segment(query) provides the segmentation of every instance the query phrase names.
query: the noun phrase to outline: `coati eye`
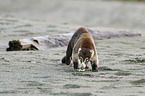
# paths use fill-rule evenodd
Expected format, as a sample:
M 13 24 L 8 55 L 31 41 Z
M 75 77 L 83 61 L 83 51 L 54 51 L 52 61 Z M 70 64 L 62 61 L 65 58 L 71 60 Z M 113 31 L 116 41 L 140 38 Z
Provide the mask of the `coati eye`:
M 84 62 L 82 60 L 82 59 L 79 59 L 80 63 Z
M 79 56 L 79 59 L 81 59 L 83 58 Z
M 79 57 L 79 59 L 82 63 L 82 57 Z
M 87 63 L 89 60 L 87 57 L 86 59 Z

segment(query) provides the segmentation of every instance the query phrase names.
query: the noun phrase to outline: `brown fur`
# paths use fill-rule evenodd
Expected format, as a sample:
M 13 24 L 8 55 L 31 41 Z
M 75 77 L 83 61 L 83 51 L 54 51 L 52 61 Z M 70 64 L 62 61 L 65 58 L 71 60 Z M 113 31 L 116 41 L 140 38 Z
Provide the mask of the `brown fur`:
M 71 57 L 73 60 L 74 68 L 75 69 L 79 68 L 78 67 L 78 60 L 79 56 L 78 55 L 84 54 L 82 56 L 84 57 L 82 58 L 87 58 L 88 55 L 91 56 L 91 52 L 93 49 L 94 54 L 91 58 L 91 61 L 90 61 L 92 65 L 92 70 L 97 70 L 98 66 L 98 60 L 97 53 L 93 38 L 92 37 L 90 33 L 83 27 L 80 28 L 75 32 L 70 41 L 67 48 L 66 55 L 64 58 L 63 56 L 62 63 L 66 63 L 68 66 L 71 62 Z M 81 48 L 81 54 L 79 54 L 79 48 Z M 72 58 L 72 54 L 73 54 L 73 58 Z
M 72 54 L 73 48 L 75 44 L 79 38 L 83 33 L 87 33 L 88 32 L 84 27 L 80 27 L 73 35 L 70 41 L 69 41 L 66 53 L 66 57 L 65 55 L 62 59 L 62 63 L 66 63 L 68 66 L 71 62 Z

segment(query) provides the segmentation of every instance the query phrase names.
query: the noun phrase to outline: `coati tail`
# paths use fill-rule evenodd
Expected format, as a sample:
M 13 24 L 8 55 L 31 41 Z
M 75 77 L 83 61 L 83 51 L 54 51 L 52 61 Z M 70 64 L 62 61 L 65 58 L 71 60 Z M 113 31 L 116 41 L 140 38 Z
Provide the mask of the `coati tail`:
M 66 57 L 65 55 L 62 59 L 62 63 L 66 63 Z
M 70 65 L 71 61 L 71 57 L 69 58 L 68 59 L 65 55 L 62 59 L 62 63 L 64 63 L 68 65 Z

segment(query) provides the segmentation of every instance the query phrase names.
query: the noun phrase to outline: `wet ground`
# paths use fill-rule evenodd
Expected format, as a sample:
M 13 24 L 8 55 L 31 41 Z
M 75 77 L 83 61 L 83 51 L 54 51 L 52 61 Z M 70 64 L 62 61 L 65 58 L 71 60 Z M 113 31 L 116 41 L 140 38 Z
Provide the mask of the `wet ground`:
M 99 57 L 99 72 L 93 72 L 89 71 L 81 72 L 76 72 L 72 67 L 68 67 L 60 62 L 61 59 L 65 54 L 66 47 L 52 48 L 43 50 L 35 51 L 20 51 L 6 52 L 5 50 L 8 45 L 8 41 L 14 39 L 22 39 L 26 38 L 39 36 L 59 34 L 72 32 L 83 25 L 65 24 L 51 24 L 47 21 L 41 21 L 31 20 L 30 18 L 24 19 L 14 16 L 8 15 L 4 13 L 0 15 L 0 60 L 0 75 L 1 73 L 0 80 L 0 95 L 5 96 L 66 96 L 111 96 L 109 95 L 116 96 L 144 96 L 145 92 L 145 59 L 144 32 L 143 33 L 144 27 L 137 31 L 143 35 L 140 37 L 136 37 L 116 38 L 100 40 L 95 40 L 95 42 Z M 138 7 L 138 2 L 136 6 L 138 9 L 144 6 Z M 95 25 L 91 28 L 97 28 Z M 134 32 L 136 29 L 134 27 Z M 127 28 L 130 29 L 130 27 Z
M 92 96 L 96 95 L 100 96 L 101 95 L 106 96 L 115 94 L 119 96 L 143 96 L 144 92 L 145 81 L 144 76 L 145 73 L 144 47 L 143 45 L 136 43 L 141 40 L 135 37 L 133 41 L 131 38 L 125 38 L 124 40 L 120 39 L 102 40 L 96 42 L 99 57 L 100 67 L 100 72 L 93 72 L 89 71 L 83 72 L 75 72 L 73 68 L 60 63 L 60 60 L 64 54 L 66 47 L 60 48 L 56 48 L 40 51 L 18 52 L 2 52 L 0 57 L 1 61 L 0 67 L 1 66 L 0 72 L 1 74 L 0 86 L 1 86 L 0 90 L 0 94 L 5 95 L 3 94 L 19 95 L 17 96 L 24 95 L 54 95 L 59 96 L 57 95 L 66 96 Z

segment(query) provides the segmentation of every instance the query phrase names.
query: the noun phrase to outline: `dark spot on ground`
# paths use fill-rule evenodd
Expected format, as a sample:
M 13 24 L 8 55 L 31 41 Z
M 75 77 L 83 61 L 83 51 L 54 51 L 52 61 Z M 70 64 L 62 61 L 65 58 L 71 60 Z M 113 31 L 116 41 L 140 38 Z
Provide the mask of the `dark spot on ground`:
M 81 86 L 74 84 L 66 84 L 62 87 L 67 89 L 70 88 L 80 88 Z
M 115 75 L 122 76 L 127 76 L 133 74 L 131 73 L 123 71 L 121 71 L 116 73 L 115 74 Z
M 136 85 L 145 84 L 145 79 L 139 79 L 141 80 L 132 81 L 131 83 L 134 85 Z

